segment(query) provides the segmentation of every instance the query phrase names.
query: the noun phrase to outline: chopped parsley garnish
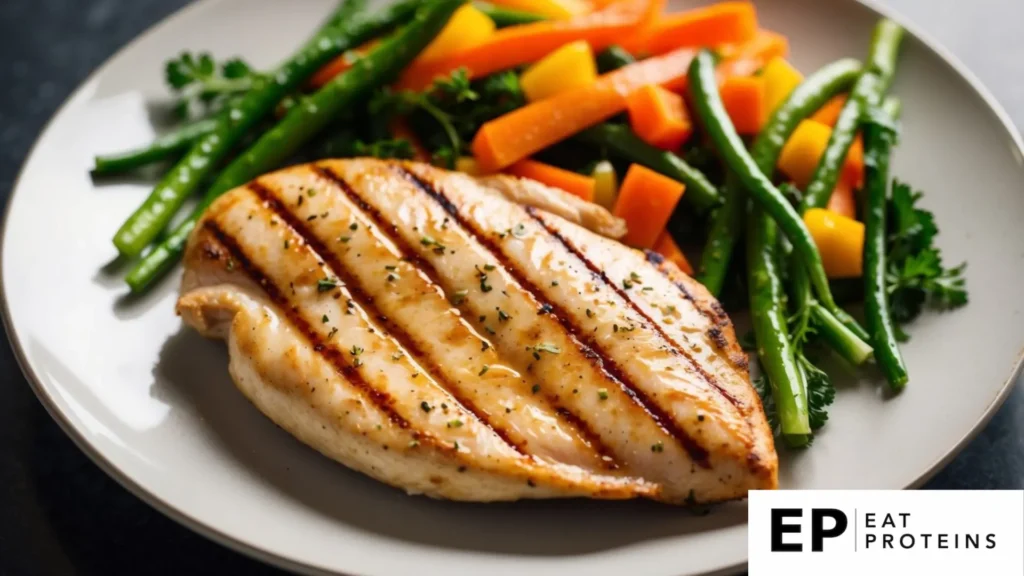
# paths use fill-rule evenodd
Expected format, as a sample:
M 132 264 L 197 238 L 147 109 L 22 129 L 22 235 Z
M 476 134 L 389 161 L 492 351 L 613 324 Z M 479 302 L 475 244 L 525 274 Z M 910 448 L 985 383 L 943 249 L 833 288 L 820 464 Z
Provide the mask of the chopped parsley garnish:
M 527 231 L 524 223 L 518 223 L 513 227 L 512 231 L 512 235 L 517 238 L 521 238 L 525 237 Z
M 457 419 L 452 419 L 454 420 L 450 420 L 447 424 L 447 427 L 452 428 L 458 428 L 462 426 L 463 426 L 463 422 L 461 420 Z
M 317 285 L 318 292 L 327 292 L 337 287 L 338 283 L 337 279 L 331 278 L 325 278 L 318 280 Z
M 540 360 L 542 352 L 553 354 L 559 354 L 562 350 L 554 344 L 546 343 L 541 343 L 534 346 L 527 346 L 525 350 L 531 351 L 535 359 Z
M 432 409 L 428 402 L 424 401 L 422 401 L 420 405 L 421 409 L 425 412 L 429 413 Z
M 325 313 L 322 317 L 322 323 L 327 323 L 329 322 L 329 318 Z
M 609 396 L 606 388 L 600 388 L 598 391 L 598 396 L 600 400 L 607 400 Z
M 534 384 L 531 389 L 531 391 L 534 395 L 535 394 L 539 392 L 541 387 L 540 386 L 539 384 Z
M 350 231 L 351 230 L 354 231 L 358 230 L 358 223 L 354 222 L 349 226 Z
M 655 443 L 651 446 L 651 451 L 656 453 L 660 453 L 664 451 L 664 446 L 663 442 L 660 441 Z
M 478 376 L 482 376 L 487 373 L 489 369 L 489 365 L 483 365 L 482 369 L 479 371 Z

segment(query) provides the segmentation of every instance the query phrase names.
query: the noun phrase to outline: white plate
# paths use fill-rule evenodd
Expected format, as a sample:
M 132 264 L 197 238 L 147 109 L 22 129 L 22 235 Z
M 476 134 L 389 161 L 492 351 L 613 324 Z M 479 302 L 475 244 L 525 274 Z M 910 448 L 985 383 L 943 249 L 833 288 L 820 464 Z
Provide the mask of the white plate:
M 209 50 L 221 57 L 241 54 L 257 66 L 268 67 L 290 52 L 312 30 L 333 0 L 206 0 L 180 12 L 121 51 L 83 85 L 50 123 L 27 162 L 8 207 L 2 253 L 6 325 L 21 363 L 42 402 L 73 439 L 111 475 L 166 514 L 236 549 L 297 570 L 367 574 L 566 574 L 699 574 L 736 569 L 746 562 L 745 506 L 733 504 L 702 518 L 651 503 L 537 502 L 502 505 L 451 504 L 410 497 L 353 473 L 307 449 L 261 416 L 238 394 L 227 375 L 225 349 L 182 328 L 172 312 L 176 283 L 171 280 L 140 301 L 126 301 L 110 235 L 149 190 L 142 180 L 95 186 L 86 174 L 94 154 L 143 144 L 153 136 L 148 103 L 166 97 L 161 79 L 163 61 L 183 50 Z M 970 306 L 951 314 L 923 316 L 904 350 L 913 380 L 900 397 L 885 400 L 876 381 L 853 382 L 842 387 L 828 425 L 811 451 L 783 455 L 782 484 L 788 488 L 902 488 L 921 484 L 987 421 L 1008 391 L 1024 339 L 1019 287 L 1024 285 L 1024 198 L 1021 140 L 992 99 L 944 53 L 911 34 L 906 40 L 894 91 L 905 101 L 904 135 L 895 159 L 895 174 L 926 191 L 925 205 L 936 212 L 944 254 L 954 263 L 969 257 Z M 865 56 L 876 12 L 849 0 L 777 0 L 758 5 L 763 24 L 790 37 L 793 62 L 806 72 L 841 56 Z

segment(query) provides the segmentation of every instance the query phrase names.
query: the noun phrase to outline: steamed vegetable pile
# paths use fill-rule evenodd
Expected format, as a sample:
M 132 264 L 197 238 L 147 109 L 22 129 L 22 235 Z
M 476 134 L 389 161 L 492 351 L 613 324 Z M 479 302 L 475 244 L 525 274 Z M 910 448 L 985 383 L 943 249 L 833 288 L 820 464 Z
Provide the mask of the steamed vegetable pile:
M 237 59 L 218 64 L 208 54 L 185 54 L 167 64 L 167 83 L 178 96 L 181 125 L 145 148 L 95 159 L 97 178 L 165 161 L 174 161 L 150 195 L 115 234 L 114 243 L 123 257 L 135 262 L 126 279 L 133 293 L 145 291 L 174 266 L 199 215 L 219 195 L 265 172 L 300 161 L 349 156 L 416 159 L 473 174 L 505 173 L 533 179 L 609 208 L 628 223 L 627 245 L 657 252 L 700 280 L 733 311 L 749 309 L 761 374 L 756 383 L 773 427 L 789 446 L 807 446 L 824 423 L 835 392 L 822 366 L 830 353 L 852 366 L 873 365 L 896 393 L 909 382 L 898 344 L 907 337 L 901 328 L 927 308 L 948 309 L 967 303 L 962 265 L 948 268 L 934 244 L 937 230 L 933 216 L 918 205 L 922 195 L 890 175 L 890 156 L 899 139 L 900 101 L 889 94 L 904 31 L 890 20 L 878 22 L 865 62 L 843 58 L 805 76 L 787 61 L 787 38 L 759 27 L 752 4 L 730 1 L 681 13 L 663 14 L 665 0 L 401 0 L 380 11 L 367 11 L 365 0 L 344 0 L 313 38 L 274 70 L 259 72 Z M 859 321 L 839 304 L 864 302 Z M 192 213 L 177 217 L 192 196 L 200 198 Z M 694 268 L 685 254 L 700 255 Z

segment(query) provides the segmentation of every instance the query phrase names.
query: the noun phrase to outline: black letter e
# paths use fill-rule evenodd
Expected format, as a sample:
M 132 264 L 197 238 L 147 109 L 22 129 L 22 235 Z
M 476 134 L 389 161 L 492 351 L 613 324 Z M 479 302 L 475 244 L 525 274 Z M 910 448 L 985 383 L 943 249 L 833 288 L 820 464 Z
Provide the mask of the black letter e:
M 771 509 L 771 552 L 802 552 L 802 544 L 798 543 L 783 543 L 782 538 L 784 533 L 801 533 L 801 526 L 794 524 L 787 524 L 783 523 L 783 518 L 798 518 L 802 517 L 802 510 L 793 508 Z

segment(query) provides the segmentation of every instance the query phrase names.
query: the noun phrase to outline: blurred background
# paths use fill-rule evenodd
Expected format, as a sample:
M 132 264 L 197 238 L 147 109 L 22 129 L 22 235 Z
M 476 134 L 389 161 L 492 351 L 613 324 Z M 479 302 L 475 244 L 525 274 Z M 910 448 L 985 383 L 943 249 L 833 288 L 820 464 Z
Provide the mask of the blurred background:
M 0 576 L 47 575 L 281 574 L 276 570 L 263 566 L 196 535 L 153 510 L 100 471 L 60 430 L 35 398 L 18 367 L 4 335 L 0 337 L 0 481 Z M 1 0 L 0 5 L 0 161 L 0 202 L 5 203 L 24 159 L 45 124 L 75 87 L 119 48 L 153 24 L 190 2 L 186 0 Z M 1019 130 L 1024 126 L 1024 40 L 1018 28 L 1024 20 L 1023 0 L 885 0 L 877 3 L 892 7 L 962 60 L 1005 107 Z M 1024 489 L 1024 391 L 1019 385 L 988 427 L 959 456 L 926 486 L 932 489 Z

